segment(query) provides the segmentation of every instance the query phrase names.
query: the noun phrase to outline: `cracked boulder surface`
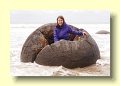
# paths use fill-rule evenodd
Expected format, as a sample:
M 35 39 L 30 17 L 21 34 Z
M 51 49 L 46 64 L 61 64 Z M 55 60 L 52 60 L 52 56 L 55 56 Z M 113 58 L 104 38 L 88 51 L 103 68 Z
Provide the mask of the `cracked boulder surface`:
M 21 61 L 24 62 L 34 62 L 34 61 L 38 64 L 42 65 L 55 66 L 61 66 L 61 65 L 67 68 L 72 68 L 83 67 L 91 65 L 96 63 L 97 59 L 100 59 L 100 54 L 99 49 L 95 41 L 90 35 L 88 32 L 83 29 L 79 29 L 71 25 L 70 26 L 72 29 L 77 30 L 84 31 L 89 35 L 85 36 L 81 36 L 70 34 L 69 35 L 70 41 L 64 40 L 59 41 L 55 43 L 54 44 L 54 39 L 53 34 L 54 28 L 56 24 L 57 23 L 50 23 L 42 26 L 37 29 L 32 33 L 29 36 L 26 40 L 23 46 L 21 53 Z

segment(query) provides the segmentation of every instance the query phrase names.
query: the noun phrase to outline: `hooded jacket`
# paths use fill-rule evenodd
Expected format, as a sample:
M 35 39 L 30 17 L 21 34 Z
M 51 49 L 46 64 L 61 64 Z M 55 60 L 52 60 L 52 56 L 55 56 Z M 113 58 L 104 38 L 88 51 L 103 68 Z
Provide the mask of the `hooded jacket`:
M 71 34 L 78 35 L 82 35 L 82 32 L 80 31 L 73 30 L 70 26 L 65 23 L 59 28 L 60 27 L 55 27 L 54 30 L 54 42 L 56 42 L 62 39 L 67 40 L 69 40 L 69 38 L 68 34 L 70 33 Z

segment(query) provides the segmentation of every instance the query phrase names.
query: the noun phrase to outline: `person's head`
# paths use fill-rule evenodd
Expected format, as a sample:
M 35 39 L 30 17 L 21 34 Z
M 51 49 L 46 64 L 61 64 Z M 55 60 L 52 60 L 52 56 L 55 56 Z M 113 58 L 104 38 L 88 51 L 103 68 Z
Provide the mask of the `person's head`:
M 57 19 L 57 27 L 61 27 L 65 22 L 64 17 L 62 16 L 58 16 Z

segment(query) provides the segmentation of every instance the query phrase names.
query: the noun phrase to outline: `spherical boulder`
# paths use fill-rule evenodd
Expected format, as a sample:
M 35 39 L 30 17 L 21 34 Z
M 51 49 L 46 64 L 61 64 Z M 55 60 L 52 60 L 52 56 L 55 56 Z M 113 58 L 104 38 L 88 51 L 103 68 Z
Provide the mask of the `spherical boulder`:
M 34 61 L 38 64 L 42 65 L 55 66 L 61 66 L 61 65 L 65 67 L 70 68 L 83 67 L 88 66 L 92 64 L 95 64 L 97 60 L 98 59 L 100 58 L 100 54 L 99 49 L 95 41 L 90 35 L 88 32 L 83 29 L 79 29 L 71 25 L 69 26 L 73 29 L 76 30 L 84 31 L 89 35 L 85 36 L 81 36 L 70 34 L 69 35 L 70 41 L 65 40 L 61 40 L 55 43 L 54 42 L 53 38 L 54 40 L 53 34 L 54 28 L 56 24 L 57 23 L 50 23 L 42 26 L 37 29 L 31 34 L 30 35 L 25 42 L 22 49 L 21 56 L 21 61 L 24 62 L 34 62 Z
M 95 33 L 97 34 L 110 34 L 110 32 L 105 30 L 101 30 L 97 32 Z

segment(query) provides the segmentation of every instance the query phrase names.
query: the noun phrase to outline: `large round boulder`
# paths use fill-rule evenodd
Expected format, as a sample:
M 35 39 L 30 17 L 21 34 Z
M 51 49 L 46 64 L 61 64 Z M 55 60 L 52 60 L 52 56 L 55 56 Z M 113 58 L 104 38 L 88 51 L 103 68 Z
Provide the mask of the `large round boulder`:
M 85 36 L 81 36 L 70 34 L 69 35 L 70 41 L 62 40 L 55 43 L 54 44 L 54 39 L 53 34 L 54 28 L 56 24 L 57 23 L 50 23 L 42 26 L 37 29 L 31 34 L 30 35 L 25 42 L 22 49 L 21 56 L 21 61 L 24 62 L 35 62 L 41 65 L 56 66 L 61 66 L 61 65 L 65 67 L 70 68 L 83 67 L 88 66 L 92 64 L 95 64 L 97 60 L 98 59 L 100 58 L 100 54 L 99 49 L 95 41 L 90 35 L 88 32 L 83 29 L 79 29 L 71 25 L 70 26 L 72 29 L 77 30 L 84 31 L 89 35 Z

